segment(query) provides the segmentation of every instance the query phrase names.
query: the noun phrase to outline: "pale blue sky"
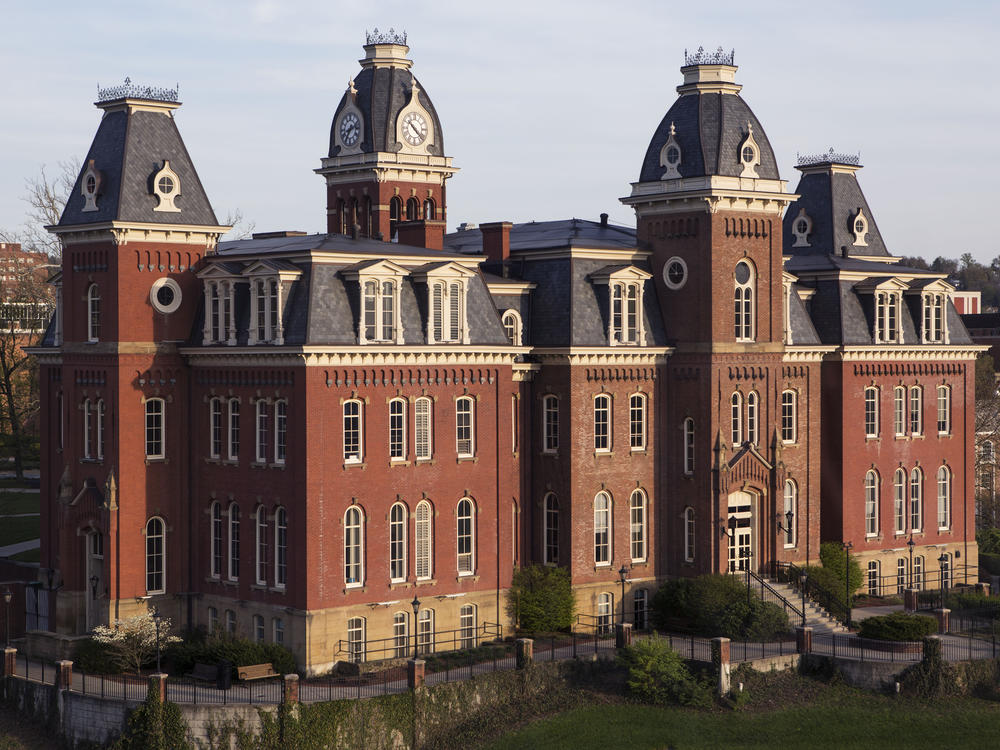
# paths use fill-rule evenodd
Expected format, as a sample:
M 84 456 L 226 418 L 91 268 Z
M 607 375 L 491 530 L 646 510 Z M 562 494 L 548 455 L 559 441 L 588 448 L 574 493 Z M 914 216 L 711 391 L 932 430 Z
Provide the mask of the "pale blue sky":
M 616 222 L 633 224 L 632 212 L 616 200 L 630 191 L 652 132 L 674 99 L 685 48 L 735 48 L 744 97 L 761 120 L 779 159 L 781 174 L 795 189 L 795 152 L 859 151 L 865 168 L 858 175 L 892 253 L 955 256 L 967 251 L 986 261 L 1000 253 L 995 214 L 1000 206 L 999 169 L 1000 2 L 884 2 L 811 3 L 770 0 L 713 3 L 617 2 L 354 2 L 303 0 L 232 2 L 201 0 L 83 2 L 0 0 L 4 37 L 0 50 L 0 228 L 15 229 L 23 220 L 24 179 L 61 160 L 84 156 L 99 122 L 95 89 L 119 83 L 126 75 L 143 84 L 181 86 L 178 124 L 218 215 L 237 207 L 262 230 L 325 230 L 325 195 L 322 180 L 312 172 L 328 149 L 330 119 L 349 78 L 358 72 L 366 28 L 406 29 L 415 69 L 443 120 L 446 151 L 462 170 L 449 183 L 449 229 L 464 221 L 553 219 L 573 216 L 596 219 L 603 210 Z

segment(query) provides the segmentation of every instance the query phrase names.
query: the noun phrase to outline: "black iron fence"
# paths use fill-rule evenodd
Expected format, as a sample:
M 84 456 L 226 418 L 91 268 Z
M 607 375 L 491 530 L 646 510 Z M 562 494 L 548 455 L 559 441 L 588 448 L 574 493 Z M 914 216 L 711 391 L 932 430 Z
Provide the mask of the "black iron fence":
M 337 645 L 337 654 L 346 660 L 355 663 L 411 658 L 415 653 L 424 656 L 440 652 L 474 648 L 485 642 L 498 641 L 503 638 L 503 627 L 500 623 L 483 622 L 477 627 L 473 626 L 448 630 L 441 630 L 413 633 L 402 633 L 397 636 L 387 638 L 366 640 L 340 639 Z
M 841 622 L 846 622 L 848 608 L 845 603 L 844 592 L 839 593 L 830 591 L 821 585 L 802 568 L 792 563 L 776 562 L 774 566 L 774 575 L 777 580 L 792 586 L 801 593 L 803 586 L 805 590 L 805 595 L 833 617 Z

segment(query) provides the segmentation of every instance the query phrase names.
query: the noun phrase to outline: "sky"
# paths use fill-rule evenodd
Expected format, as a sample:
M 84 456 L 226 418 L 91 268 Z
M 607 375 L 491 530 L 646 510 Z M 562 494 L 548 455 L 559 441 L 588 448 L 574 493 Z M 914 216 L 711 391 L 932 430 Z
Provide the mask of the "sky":
M 463 222 L 526 221 L 576 217 L 595 220 L 605 211 L 615 223 L 634 225 L 633 212 L 617 200 L 629 193 L 656 125 L 675 99 L 685 49 L 734 49 L 742 95 L 762 123 L 791 192 L 797 183 L 796 156 L 828 150 L 860 154 L 864 167 L 858 175 L 882 234 L 892 254 L 955 257 L 967 252 L 985 263 L 1000 254 L 994 211 L 1000 206 L 999 57 L 1000 3 L 984 1 L 789 2 L 781 1 L 690 3 L 618 0 L 466 2 L 299 0 L 174 0 L 163 2 L 104 0 L 89 2 L 0 0 L 0 19 L 6 30 L 0 52 L 0 229 L 15 230 L 25 221 L 25 180 L 85 155 L 99 122 L 96 89 L 121 83 L 127 75 L 136 83 L 181 89 L 177 123 L 219 219 L 237 209 L 261 231 L 325 231 L 325 187 L 314 171 L 327 152 L 332 115 L 349 79 L 357 73 L 367 29 L 406 31 L 415 71 L 443 122 L 445 150 L 461 170 L 448 183 L 448 230 Z

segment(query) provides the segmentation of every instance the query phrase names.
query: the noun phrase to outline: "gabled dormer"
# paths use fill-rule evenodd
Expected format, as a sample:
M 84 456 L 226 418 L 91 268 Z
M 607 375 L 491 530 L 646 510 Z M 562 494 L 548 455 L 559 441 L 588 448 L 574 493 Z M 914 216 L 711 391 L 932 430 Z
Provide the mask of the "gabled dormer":
M 606 288 L 606 301 L 607 340 L 609 346 L 642 346 L 646 344 L 646 335 L 643 312 L 643 294 L 646 281 L 651 278 L 651 274 L 633 265 L 632 264 L 606 266 L 590 274 L 589 279 L 596 287 Z
M 866 309 L 871 311 L 871 328 L 872 336 L 874 344 L 900 344 L 913 342 L 904 342 L 902 319 L 903 313 L 903 293 L 909 288 L 906 283 L 895 277 L 877 277 L 867 279 L 855 285 L 854 289 L 865 303 Z
M 427 303 L 426 338 L 428 344 L 451 343 L 470 344 L 470 339 L 467 312 L 467 298 L 470 279 L 477 275 L 474 270 L 453 261 L 447 261 L 438 263 L 431 263 L 414 270 L 412 274 L 413 279 L 426 285 Z
M 357 285 L 357 291 L 361 303 L 357 323 L 358 339 L 361 344 L 378 343 L 402 344 L 404 340 L 400 297 L 402 284 L 410 274 L 409 270 L 389 260 L 378 260 L 359 263 L 342 270 L 340 275 Z
M 942 279 L 917 278 L 910 282 L 906 295 L 911 299 L 911 306 L 919 308 L 919 314 L 914 314 L 915 322 L 919 320 L 919 332 L 920 342 L 926 344 L 948 344 L 949 340 L 947 321 L 951 295 L 955 290 L 953 286 Z
M 202 280 L 204 293 L 204 312 L 203 345 L 212 345 L 223 344 L 234 346 L 237 342 L 235 315 L 236 284 L 241 280 L 242 267 L 239 263 L 218 262 L 209 264 L 196 274 Z
M 288 295 L 290 284 L 301 277 L 303 271 L 291 263 L 280 260 L 259 260 L 246 267 L 241 275 L 250 282 L 250 315 L 248 325 L 248 345 L 263 343 L 278 345 L 284 345 L 284 310 Z

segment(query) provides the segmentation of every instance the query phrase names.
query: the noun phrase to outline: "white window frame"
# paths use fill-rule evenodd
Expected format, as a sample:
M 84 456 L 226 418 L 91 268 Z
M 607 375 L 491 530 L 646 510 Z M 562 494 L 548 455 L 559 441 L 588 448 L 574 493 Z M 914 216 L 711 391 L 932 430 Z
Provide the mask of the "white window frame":
M 401 659 L 409 657 L 408 638 L 408 615 L 404 612 L 396 612 L 393 616 L 393 641 L 394 649 L 393 654 L 395 658 Z
M 362 463 L 364 458 L 364 434 L 363 430 L 364 410 L 364 403 L 359 399 L 349 399 L 344 401 L 342 406 L 343 422 L 342 436 L 343 444 L 343 456 L 345 464 Z M 355 408 L 357 413 L 348 413 Z
M 414 515 L 415 521 L 414 551 L 415 563 L 415 575 L 418 580 L 431 580 L 434 574 L 433 534 L 434 530 L 434 508 L 428 500 L 424 499 L 417 503 Z
M 738 447 L 742 445 L 743 441 L 743 395 L 738 391 L 734 391 L 731 397 L 730 402 L 731 412 L 730 416 L 731 438 L 733 447 Z
M 210 399 L 209 441 L 210 457 L 216 459 L 220 458 L 223 446 L 222 441 L 222 420 L 223 414 L 221 397 L 215 396 Z
M 256 463 L 263 464 L 267 462 L 267 454 L 269 433 L 268 420 L 268 403 L 266 399 L 261 398 L 256 400 L 255 405 L 255 459 Z
M 89 398 L 85 398 L 83 402 L 81 409 L 83 413 L 83 459 L 88 460 L 92 459 L 93 447 L 93 443 L 91 410 L 91 402 Z
M 98 461 L 103 461 L 105 452 L 105 403 L 104 399 L 100 398 L 96 402 L 96 431 L 95 440 L 96 456 Z
M 360 506 L 352 505 L 345 511 L 343 519 L 344 537 L 343 547 L 344 557 L 344 579 L 346 588 L 358 588 L 364 586 L 364 555 L 365 515 Z
M 610 301 L 611 305 L 610 316 L 609 341 L 611 345 L 640 345 L 644 340 L 643 332 L 642 313 L 643 283 L 639 281 L 614 281 L 609 284 Z
M 902 343 L 902 338 L 900 330 L 900 312 L 901 296 L 899 292 L 877 291 L 875 295 L 875 344 L 891 344 Z
M 760 397 L 756 390 L 752 390 L 747 394 L 746 401 L 747 424 L 746 433 L 747 441 L 754 445 L 758 445 L 760 437 Z
M 923 434 L 923 390 L 922 386 L 916 385 L 909 388 L 909 427 L 912 435 L 917 436 Z
M 474 501 L 468 497 L 464 497 L 458 503 L 456 509 L 456 536 L 457 570 L 459 576 L 474 575 L 476 567 L 476 507 Z
M 419 610 L 417 618 L 417 650 L 419 654 L 426 654 L 433 653 L 434 649 L 434 619 L 435 613 L 432 608 L 423 608 Z
M 784 510 L 785 530 L 783 547 L 787 549 L 796 547 L 798 541 L 797 528 L 799 519 L 797 506 L 798 496 L 798 490 L 796 482 L 790 478 L 785 481 L 783 497 L 784 503 Z M 793 515 L 792 523 L 788 523 L 788 512 L 791 511 Z
M 696 542 L 695 529 L 695 512 L 693 507 L 689 506 L 684 509 L 684 554 L 686 562 L 693 562 L 695 558 L 695 546 Z
M 366 618 L 362 617 L 351 617 L 347 623 L 347 643 L 348 659 L 350 662 L 359 664 L 366 661 Z
M 267 558 L 268 536 L 267 511 L 264 505 L 259 505 L 255 512 L 255 578 L 257 585 L 267 585 Z
M 881 585 L 880 560 L 869 560 L 867 565 L 866 576 L 866 585 L 868 594 L 872 596 L 881 596 Z
M 897 437 L 906 436 L 907 432 L 908 418 L 908 398 L 906 386 L 894 386 L 894 435 Z
M 898 535 L 905 534 L 907 522 L 908 480 L 908 473 L 902 468 L 897 468 L 894 473 L 893 487 L 894 517 L 894 533 Z
M 542 416 L 542 452 L 548 454 L 554 454 L 558 452 L 559 444 L 559 398 L 553 394 L 548 394 L 543 397 Z
M 939 435 L 946 435 L 951 433 L 951 388 L 947 385 L 939 385 L 936 390 L 937 392 L 937 431 Z
M 272 618 L 272 639 L 275 644 L 284 644 L 284 627 L 283 618 L 277 618 Z
M 424 396 L 416 399 L 414 403 L 414 443 L 415 457 L 416 461 L 427 460 L 433 458 L 433 401 L 428 397 Z
M 285 465 L 287 458 L 287 435 L 288 403 L 286 399 L 277 399 L 274 404 L 274 463 L 278 465 Z
M 948 531 L 951 527 L 951 517 L 952 513 L 951 504 L 951 471 L 946 465 L 942 465 L 937 472 L 937 499 L 938 531 Z
M 228 581 L 239 581 L 240 549 L 240 531 L 241 515 L 239 505 L 234 501 L 228 505 L 227 520 L 228 531 L 227 540 L 227 565 Z
M 430 303 L 428 307 L 428 339 L 430 343 L 468 343 L 468 337 L 466 317 L 466 305 L 467 283 L 465 278 L 439 278 L 429 282 Z
M 475 399 L 470 396 L 462 396 L 455 399 L 456 453 L 459 458 L 469 458 L 475 456 Z M 467 418 L 467 423 L 463 424 L 463 413 Z
M 157 460 L 165 458 L 165 400 L 161 398 L 147 398 L 145 402 L 145 420 L 144 424 L 145 436 L 145 458 Z M 154 421 L 159 417 L 158 424 Z M 155 411 L 158 405 L 158 415 Z
M 239 399 L 234 397 L 228 400 L 227 444 L 227 456 L 229 461 L 238 461 L 240 444 L 240 414 L 241 408 Z
M 543 563 L 550 565 L 559 565 L 559 501 L 555 493 L 547 492 L 543 499 Z
M 461 606 L 459 615 L 460 647 L 463 649 L 475 648 L 478 644 L 477 621 L 477 605 L 469 604 Z
M 683 439 L 683 470 L 685 475 L 693 475 L 695 468 L 695 426 L 694 419 L 690 417 L 686 417 L 682 423 Z
M 225 609 L 226 626 L 226 631 L 230 636 L 235 636 L 237 632 L 237 617 L 235 611 L 231 609 Z
M 880 395 L 878 386 L 867 386 L 864 390 L 864 397 L 863 401 L 864 409 L 864 430 L 866 439 L 879 438 Z
M 613 624 L 614 614 L 614 597 L 612 593 L 608 592 L 601 592 L 597 598 L 596 616 L 598 633 L 603 634 L 609 633 Z
M 263 616 L 255 613 L 252 617 L 254 632 L 254 638 L 257 643 L 263 643 L 265 640 L 265 629 Z
M 630 514 L 630 547 L 631 559 L 632 563 L 645 562 L 647 555 L 648 524 L 647 519 L 648 506 L 645 493 L 637 488 L 631 493 L 629 506 Z
M 909 508 L 910 530 L 913 532 L 920 532 L 923 528 L 923 471 L 918 467 L 914 467 L 909 474 Z
M 407 459 L 407 443 L 406 439 L 407 425 L 407 401 L 402 398 L 394 398 L 389 401 L 388 418 L 388 450 L 390 461 L 401 462 Z
M 145 527 L 145 573 L 146 577 L 145 586 L 147 595 L 166 593 L 166 524 L 161 516 L 153 516 L 147 520 Z
M 595 496 L 594 503 L 594 557 L 595 565 L 599 567 L 610 566 L 612 557 L 612 529 L 611 525 L 612 511 L 612 500 L 609 493 L 602 491 Z
M 287 511 L 283 506 L 279 506 L 275 509 L 274 518 L 274 586 L 278 589 L 284 589 L 287 584 L 288 554 L 288 528 Z
M 865 537 L 870 538 L 878 536 L 879 530 L 879 515 L 880 485 L 878 472 L 873 469 L 866 471 L 864 484 L 865 510 Z
M 594 396 L 593 405 L 593 420 L 594 452 L 599 453 L 608 453 L 612 451 L 612 410 L 613 406 L 611 395 L 607 393 L 601 393 Z M 601 428 L 603 421 L 603 435 Z
M 947 343 L 947 319 L 946 315 L 947 297 L 941 293 L 930 293 L 922 295 L 923 311 L 923 324 L 922 337 L 924 343 Z
M 756 270 L 748 260 L 744 259 L 735 264 L 737 269 L 740 265 L 746 266 L 749 272 L 749 278 L 742 284 L 735 279 L 735 267 L 733 276 L 734 290 L 734 334 L 736 342 L 755 342 L 755 329 L 756 297 L 755 292 Z
M 224 539 L 222 507 L 220 502 L 214 501 L 210 507 L 210 576 L 215 579 L 221 579 L 224 556 L 223 549 Z
M 97 283 L 92 283 L 88 286 L 87 293 L 87 341 L 91 343 L 99 342 L 101 319 L 101 297 Z
M 401 322 L 400 317 L 399 293 L 400 285 L 398 279 L 379 277 L 359 277 L 362 301 L 360 327 L 359 325 L 361 343 L 400 343 L 399 336 Z
M 784 444 L 794 444 L 797 440 L 797 392 L 792 389 L 785 389 L 781 395 L 781 439 Z
M 630 449 L 634 451 L 644 451 L 647 447 L 646 417 L 647 413 L 647 396 L 643 393 L 632 393 L 629 398 L 629 415 Z
M 406 506 L 400 502 L 396 502 L 391 506 L 389 516 L 389 562 L 390 582 L 394 583 L 406 581 L 407 576 L 407 536 L 408 514 Z
M 512 346 L 523 346 L 522 323 L 520 315 L 516 310 L 508 309 L 503 313 L 501 321 L 505 331 L 508 340 Z

